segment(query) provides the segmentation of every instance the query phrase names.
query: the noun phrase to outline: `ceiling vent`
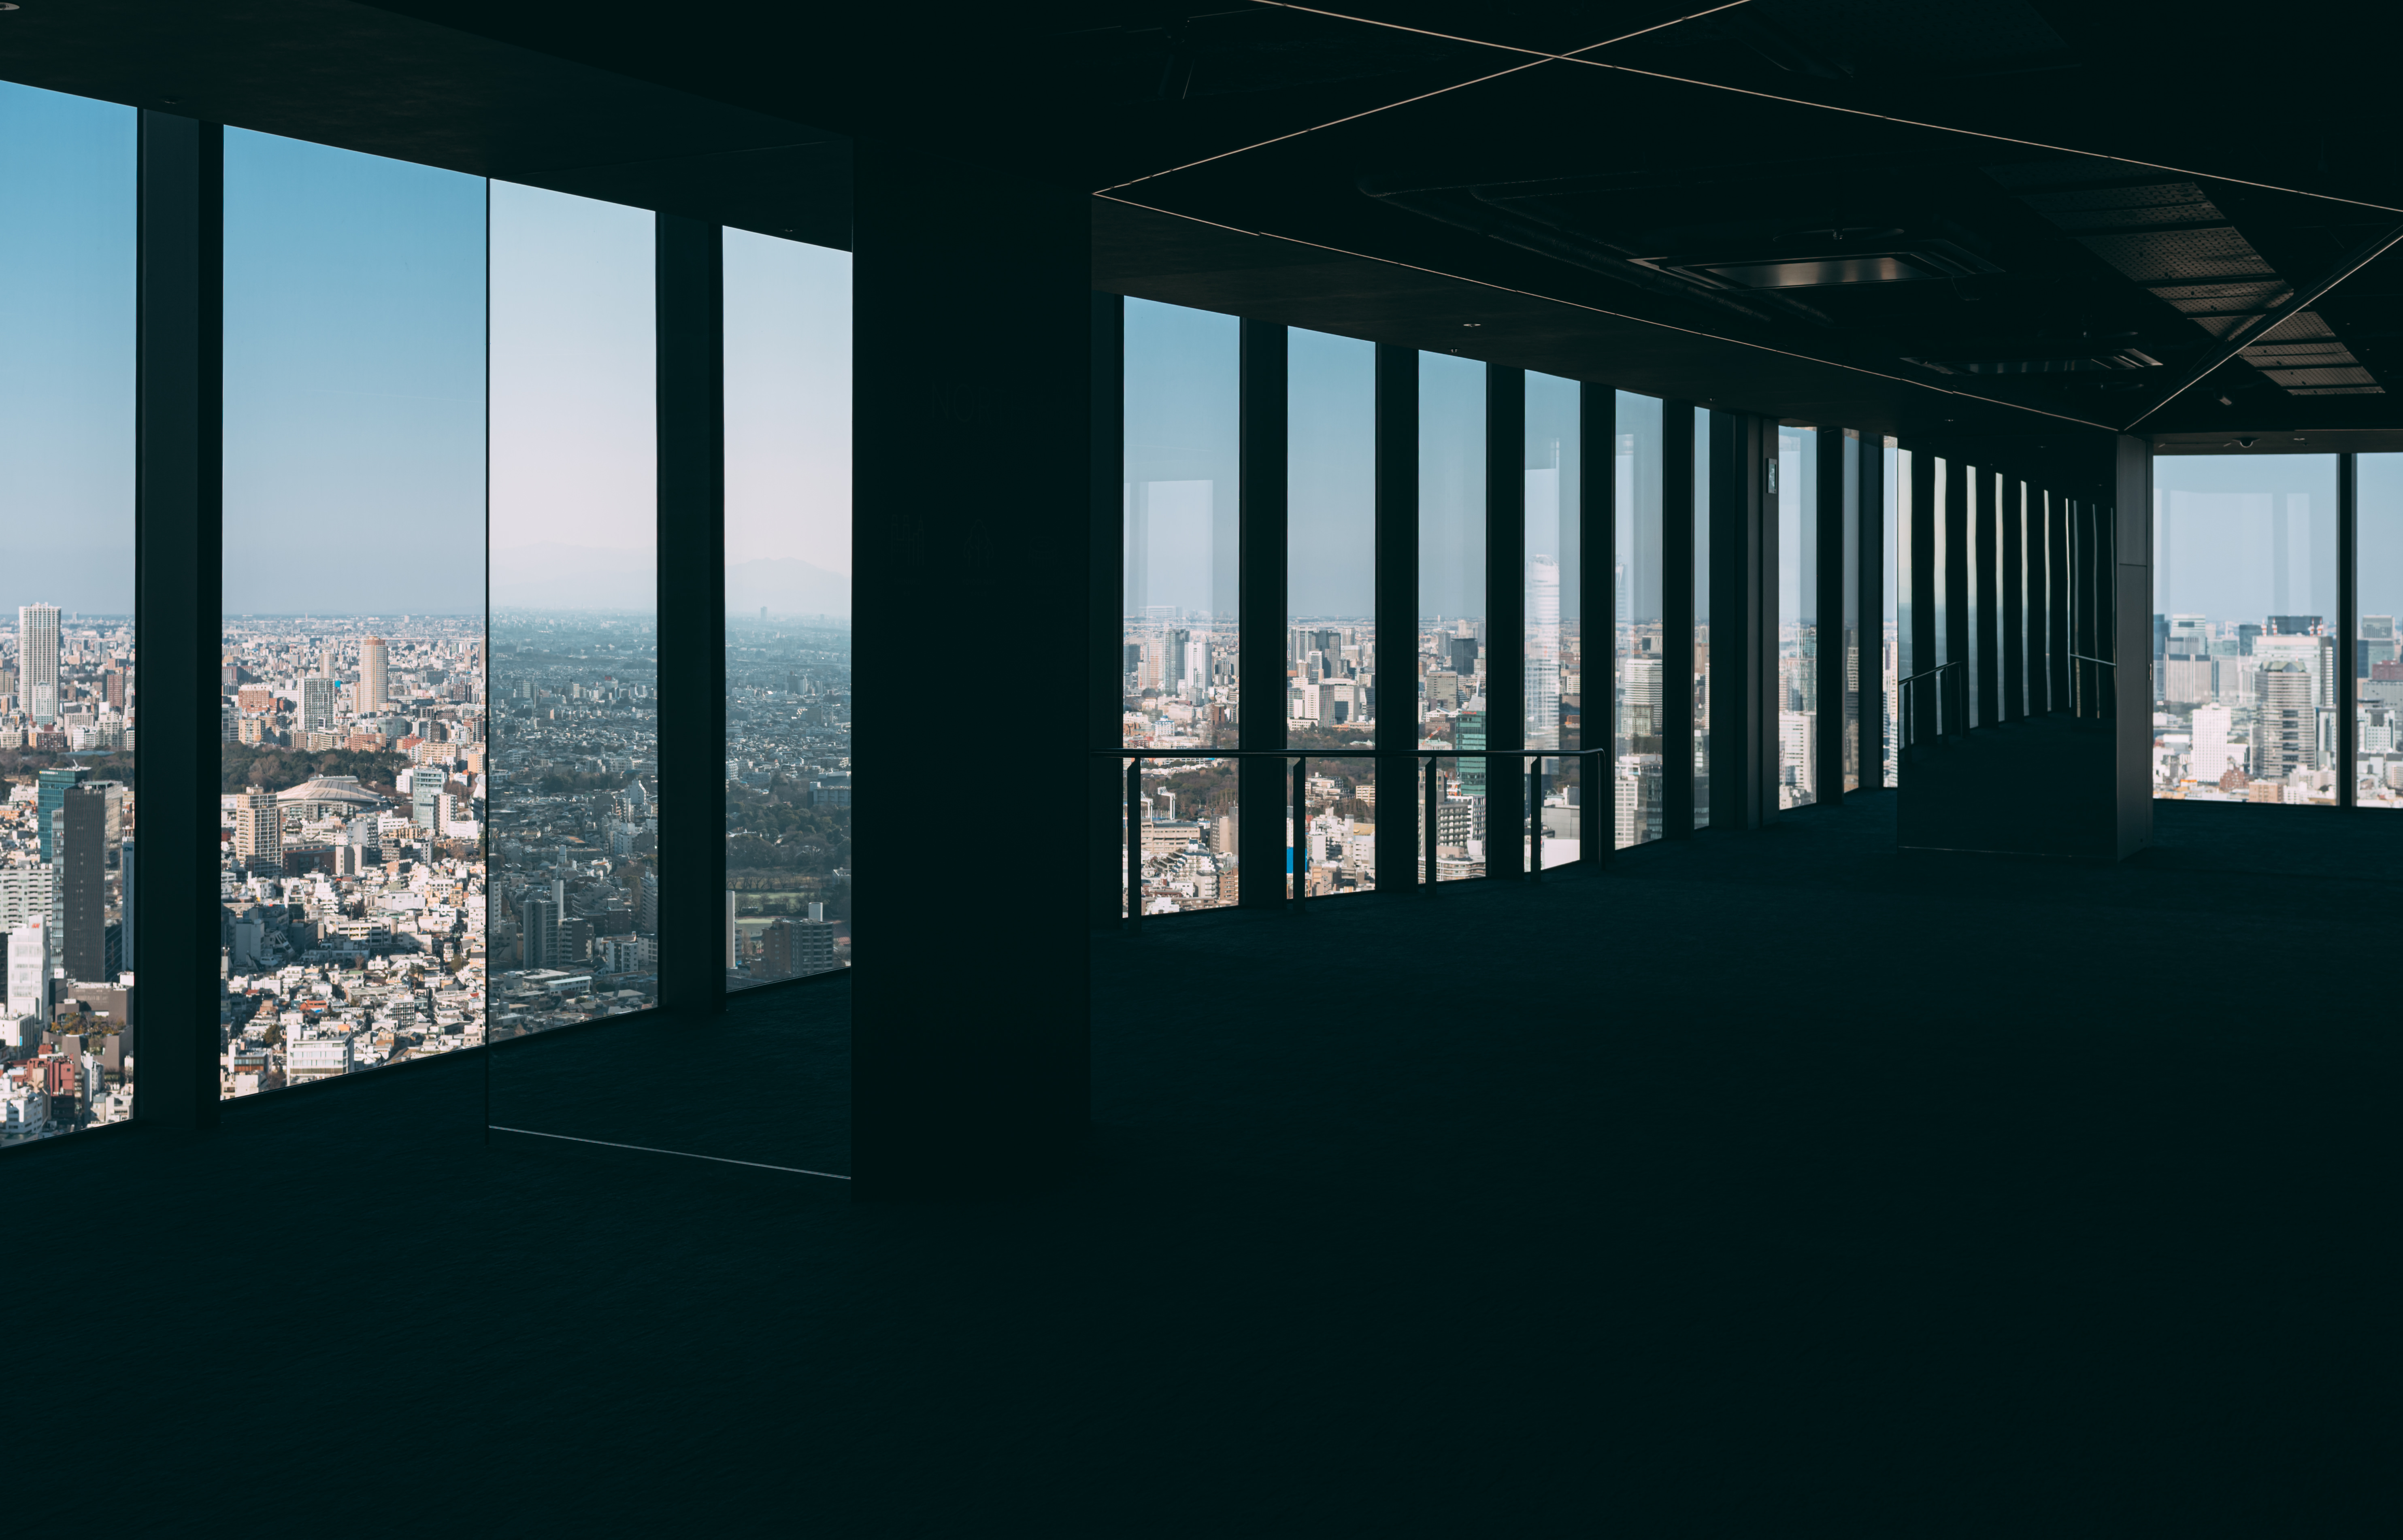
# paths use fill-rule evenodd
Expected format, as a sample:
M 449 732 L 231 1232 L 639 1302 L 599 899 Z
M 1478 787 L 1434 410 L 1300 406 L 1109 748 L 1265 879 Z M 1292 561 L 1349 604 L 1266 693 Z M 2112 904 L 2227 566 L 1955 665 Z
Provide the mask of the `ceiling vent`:
M 1909 362 L 1947 375 L 2015 375 L 2128 371 L 2160 367 L 2160 360 L 2132 347 L 2107 353 L 1962 360 L 1905 359 Z
M 1771 243 L 1793 248 L 1784 251 L 1638 257 L 1643 265 L 1719 287 L 1759 290 L 1935 281 L 1997 272 L 2001 270 L 1952 240 L 1910 238 L 1900 229 L 1860 232 L 1827 230 L 1802 233 L 1816 241 L 1785 236 Z

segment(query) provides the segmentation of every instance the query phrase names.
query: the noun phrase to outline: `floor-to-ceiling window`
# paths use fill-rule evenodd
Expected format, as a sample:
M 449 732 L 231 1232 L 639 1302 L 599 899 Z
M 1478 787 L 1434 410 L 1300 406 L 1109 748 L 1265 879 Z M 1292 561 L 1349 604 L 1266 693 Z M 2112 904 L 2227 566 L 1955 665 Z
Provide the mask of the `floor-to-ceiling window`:
M 1817 479 L 1819 435 L 1806 428 L 1781 427 L 1778 431 L 1776 503 L 1778 573 L 1777 645 L 1778 741 L 1777 745 L 1778 806 L 1783 809 L 1810 805 L 1816 800 L 1817 667 L 1819 635 L 1817 585 Z
M 728 864 L 731 915 L 729 989 L 812 975 L 849 965 L 852 946 L 851 542 L 851 257 L 849 253 L 730 229 L 723 231 Z
M 2403 453 L 2364 453 L 2356 456 L 2356 623 L 2352 663 L 2356 683 L 2354 795 L 2358 807 L 2391 809 L 2403 805 L 2403 638 L 2397 638 L 2396 618 L 2403 614 Z
M 1616 395 L 1614 595 L 1617 634 L 1614 639 L 1618 713 L 1614 742 L 1613 848 L 1622 848 L 1661 838 L 1663 758 L 1660 733 L 1664 661 L 1661 631 L 1662 451 L 1661 401 L 1658 398 L 1621 392 Z M 1698 639 L 1698 647 L 1707 647 L 1707 636 Z
M 1380 670 L 1375 610 L 1376 455 L 1375 347 L 1368 342 L 1296 328 L 1287 339 L 1287 631 L 1285 648 L 1285 742 L 1290 749 L 1373 749 L 1381 694 L 1406 725 L 1414 712 L 1418 673 L 1407 650 Z M 1303 829 L 1294 829 L 1291 808 L 1275 814 L 1286 825 L 1287 870 L 1257 879 L 1290 886 L 1292 848 L 1304 840 L 1313 892 L 1362 891 L 1376 884 L 1376 782 L 1369 758 L 1326 757 L 1308 762 Z
M 646 1006 L 657 1000 L 662 853 L 659 837 L 655 220 L 648 212 L 495 181 L 491 186 L 491 388 L 493 669 L 493 1034 L 500 1038 Z
M 1420 744 L 1462 751 L 1460 757 L 1437 761 L 1438 880 L 1485 875 L 1488 787 L 1490 776 L 1514 773 L 1516 759 L 1488 759 L 1474 753 L 1489 743 L 1486 660 L 1486 365 L 1454 356 L 1424 353 L 1419 355 L 1419 606 L 1417 648 Z
M 1154 913 L 1227 905 L 1237 899 L 1238 762 L 1196 752 L 1236 744 L 1239 577 L 1240 323 L 1231 316 L 1132 298 L 1125 301 L 1123 531 L 1124 742 L 1162 752 L 1143 763 L 1143 909 Z
M 2121 708 L 2147 708 L 2154 714 L 2153 780 L 2156 797 L 2333 805 L 2338 796 L 2336 710 L 2341 695 L 2337 584 L 2338 461 L 2336 455 L 2160 456 L 2154 461 L 2156 532 L 2151 700 L 2142 695 L 2144 659 L 2121 659 Z
M 1577 382 L 1532 372 L 1526 376 L 1525 472 L 1525 747 L 1574 750 L 1583 747 L 1579 681 L 1582 539 L 1581 387 Z M 1577 756 L 1543 760 L 1544 801 L 1541 812 L 1541 867 L 1578 859 L 1581 821 L 1590 808 Z
M 0 951 L 5 951 L 6 989 L 0 1014 L 0 1145 L 130 1118 L 137 1058 L 132 1006 L 137 952 L 131 901 L 139 873 L 134 825 L 135 638 L 133 633 L 135 111 L 2 82 L 0 86 Z
M 237 1096 L 477 1045 L 485 1037 L 485 187 L 479 178 L 230 129 L 225 137 L 223 637 L 228 735 L 222 750 L 223 1095 Z

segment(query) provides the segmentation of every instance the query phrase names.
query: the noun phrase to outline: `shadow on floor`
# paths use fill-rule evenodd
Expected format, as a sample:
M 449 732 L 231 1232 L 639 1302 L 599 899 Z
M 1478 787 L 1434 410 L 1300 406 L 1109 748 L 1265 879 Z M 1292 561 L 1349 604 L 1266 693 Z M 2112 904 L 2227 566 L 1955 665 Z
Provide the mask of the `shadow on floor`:
M 2163 808 L 2158 853 L 2117 867 L 1898 859 L 1887 798 L 1629 855 L 1599 876 L 1160 923 L 1096 941 L 1094 1157 L 1063 1189 L 961 1207 L 855 1204 L 839 1183 L 571 1145 L 483 1144 L 480 1065 L 469 1061 L 248 1109 L 197 1140 L 138 1132 L 0 1164 L 17 1197 L 30 1457 L 22 1519 L 120 1532 L 597 1533 L 1677 1535 L 2366 1533 L 2393 1450 L 2391 845 L 2403 824 L 2215 821 L 2236 809 Z M 840 990 L 739 1003 L 723 1028 L 620 1023 L 495 1060 L 513 1117 L 816 1159 L 840 1153 Z

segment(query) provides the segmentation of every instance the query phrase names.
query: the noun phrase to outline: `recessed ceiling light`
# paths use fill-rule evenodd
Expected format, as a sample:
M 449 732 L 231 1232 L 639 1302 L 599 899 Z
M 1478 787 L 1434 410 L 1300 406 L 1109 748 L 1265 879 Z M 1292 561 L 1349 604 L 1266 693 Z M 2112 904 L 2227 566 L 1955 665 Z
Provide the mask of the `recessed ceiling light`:
M 1469 328 L 1477 328 L 1481 326 L 1481 323 L 1463 323 L 1464 326 Z

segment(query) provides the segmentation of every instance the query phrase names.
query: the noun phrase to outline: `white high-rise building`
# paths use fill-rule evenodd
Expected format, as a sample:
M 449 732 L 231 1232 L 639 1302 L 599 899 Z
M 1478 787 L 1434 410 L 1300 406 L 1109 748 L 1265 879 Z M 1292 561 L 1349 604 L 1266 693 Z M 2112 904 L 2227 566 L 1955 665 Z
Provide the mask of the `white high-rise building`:
M 0 868 L 0 932 L 12 932 L 32 920 L 50 920 L 57 906 L 56 867 L 49 863 L 30 863 Z
M 36 724 L 55 723 L 60 714 L 61 610 L 56 606 L 37 604 L 20 607 L 18 631 L 21 659 L 20 692 L 29 715 Z
M 1561 706 L 1560 677 L 1561 645 L 1560 569 L 1556 557 L 1539 555 L 1529 558 L 1527 605 L 1528 636 L 1525 664 L 1526 746 L 1530 748 L 1556 748 L 1560 746 Z
M 47 915 L 26 919 L 9 931 L 7 948 L 7 1015 L 11 1020 L 29 1016 L 47 1020 L 49 1014 L 52 956 L 50 923 Z
M 2199 705 L 2192 714 L 2188 772 L 2192 780 L 2206 786 L 2215 785 L 2237 757 L 2229 746 L 2229 737 L 2232 713 L 2227 705 Z
M 301 678 L 299 728 L 302 733 L 333 731 L 337 724 L 339 682 L 331 677 L 313 676 Z

